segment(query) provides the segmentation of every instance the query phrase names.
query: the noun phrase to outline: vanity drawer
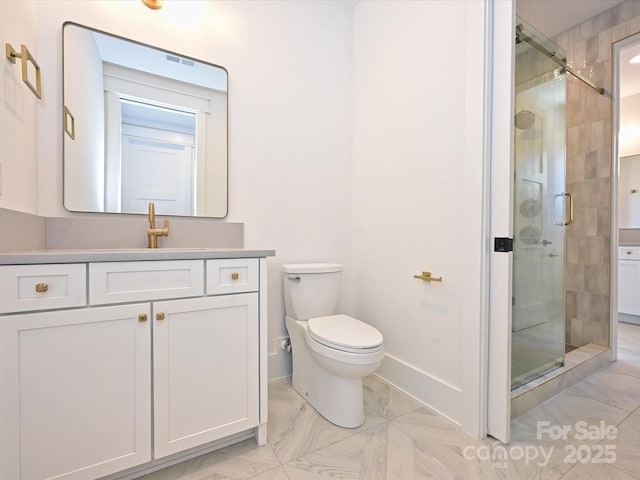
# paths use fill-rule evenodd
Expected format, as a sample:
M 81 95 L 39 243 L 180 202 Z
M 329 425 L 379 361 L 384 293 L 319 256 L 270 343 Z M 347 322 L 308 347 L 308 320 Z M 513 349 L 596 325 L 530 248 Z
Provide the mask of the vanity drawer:
M 175 261 L 108 262 L 102 263 L 90 263 L 89 268 L 89 299 L 91 305 L 106 304 L 199 296 L 204 295 L 204 260 L 179 260 Z
M 207 260 L 207 295 L 212 295 L 258 291 L 258 259 L 254 258 L 248 258 L 244 259 L 223 259 Z
M 13 265 L 0 267 L 0 313 L 31 311 L 82 306 L 86 305 L 86 264 L 48 264 L 44 265 Z
M 640 260 L 640 246 L 620 246 L 619 249 L 619 259 L 621 260 L 625 259 L 630 260 Z

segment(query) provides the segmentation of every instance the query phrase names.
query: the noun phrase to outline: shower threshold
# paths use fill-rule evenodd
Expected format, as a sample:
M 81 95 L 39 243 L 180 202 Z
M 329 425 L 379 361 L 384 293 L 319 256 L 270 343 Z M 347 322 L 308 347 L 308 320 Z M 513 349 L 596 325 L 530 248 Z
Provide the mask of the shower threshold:
M 528 412 L 546 400 L 556 395 L 586 377 L 606 366 L 611 362 L 611 351 L 609 347 L 593 344 L 588 344 L 566 353 L 564 365 L 512 390 L 511 395 L 511 416 L 512 420 Z

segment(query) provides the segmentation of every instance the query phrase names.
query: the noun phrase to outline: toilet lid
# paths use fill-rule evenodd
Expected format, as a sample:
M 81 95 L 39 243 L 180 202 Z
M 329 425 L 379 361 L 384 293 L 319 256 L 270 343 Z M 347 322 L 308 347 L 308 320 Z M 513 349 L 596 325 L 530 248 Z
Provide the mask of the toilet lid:
M 361 321 L 346 315 L 333 315 L 329 316 L 312 318 L 308 320 L 308 328 L 309 336 L 315 340 L 326 345 L 340 349 L 341 347 L 351 349 L 370 349 L 379 347 L 383 341 L 382 334 L 375 328 Z

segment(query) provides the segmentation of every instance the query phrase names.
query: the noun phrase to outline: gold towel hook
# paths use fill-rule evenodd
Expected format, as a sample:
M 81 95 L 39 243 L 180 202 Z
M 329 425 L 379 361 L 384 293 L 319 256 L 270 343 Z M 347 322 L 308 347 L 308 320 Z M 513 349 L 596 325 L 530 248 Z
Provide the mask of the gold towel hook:
M 22 80 L 38 99 L 42 99 L 41 88 L 41 72 L 40 67 L 35 59 L 24 44 L 21 44 L 21 50 L 19 54 L 9 43 L 6 43 L 5 50 L 7 59 L 15 65 L 17 57 L 21 59 L 21 64 Z M 36 77 L 36 83 L 35 87 L 29 80 L 28 75 L 28 62 L 31 62 L 35 69 Z

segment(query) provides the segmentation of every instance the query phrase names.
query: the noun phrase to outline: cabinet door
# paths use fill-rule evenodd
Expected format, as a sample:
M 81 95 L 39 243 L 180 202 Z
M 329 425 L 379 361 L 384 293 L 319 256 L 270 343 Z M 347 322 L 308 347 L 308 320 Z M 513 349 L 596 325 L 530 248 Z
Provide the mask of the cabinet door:
M 619 260 L 618 283 L 618 312 L 635 315 L 640 315 L 640 261 L 636 260 Z
M 0 317 L 0 444 L 0 478 L 21 480 L 62 479 L 93 479 L 150 461 L 150 373 L 150 322 L 138 315 L 150 315 L 150 304 L 133 305 L 13 315 Z
M 248 293 L 153 303 L 154 319 L 153 347 L 154 359 L 154 457 L 158 458 L 193 447 L 257 426 L 259 409 L 258 392 L 258 293 Z

